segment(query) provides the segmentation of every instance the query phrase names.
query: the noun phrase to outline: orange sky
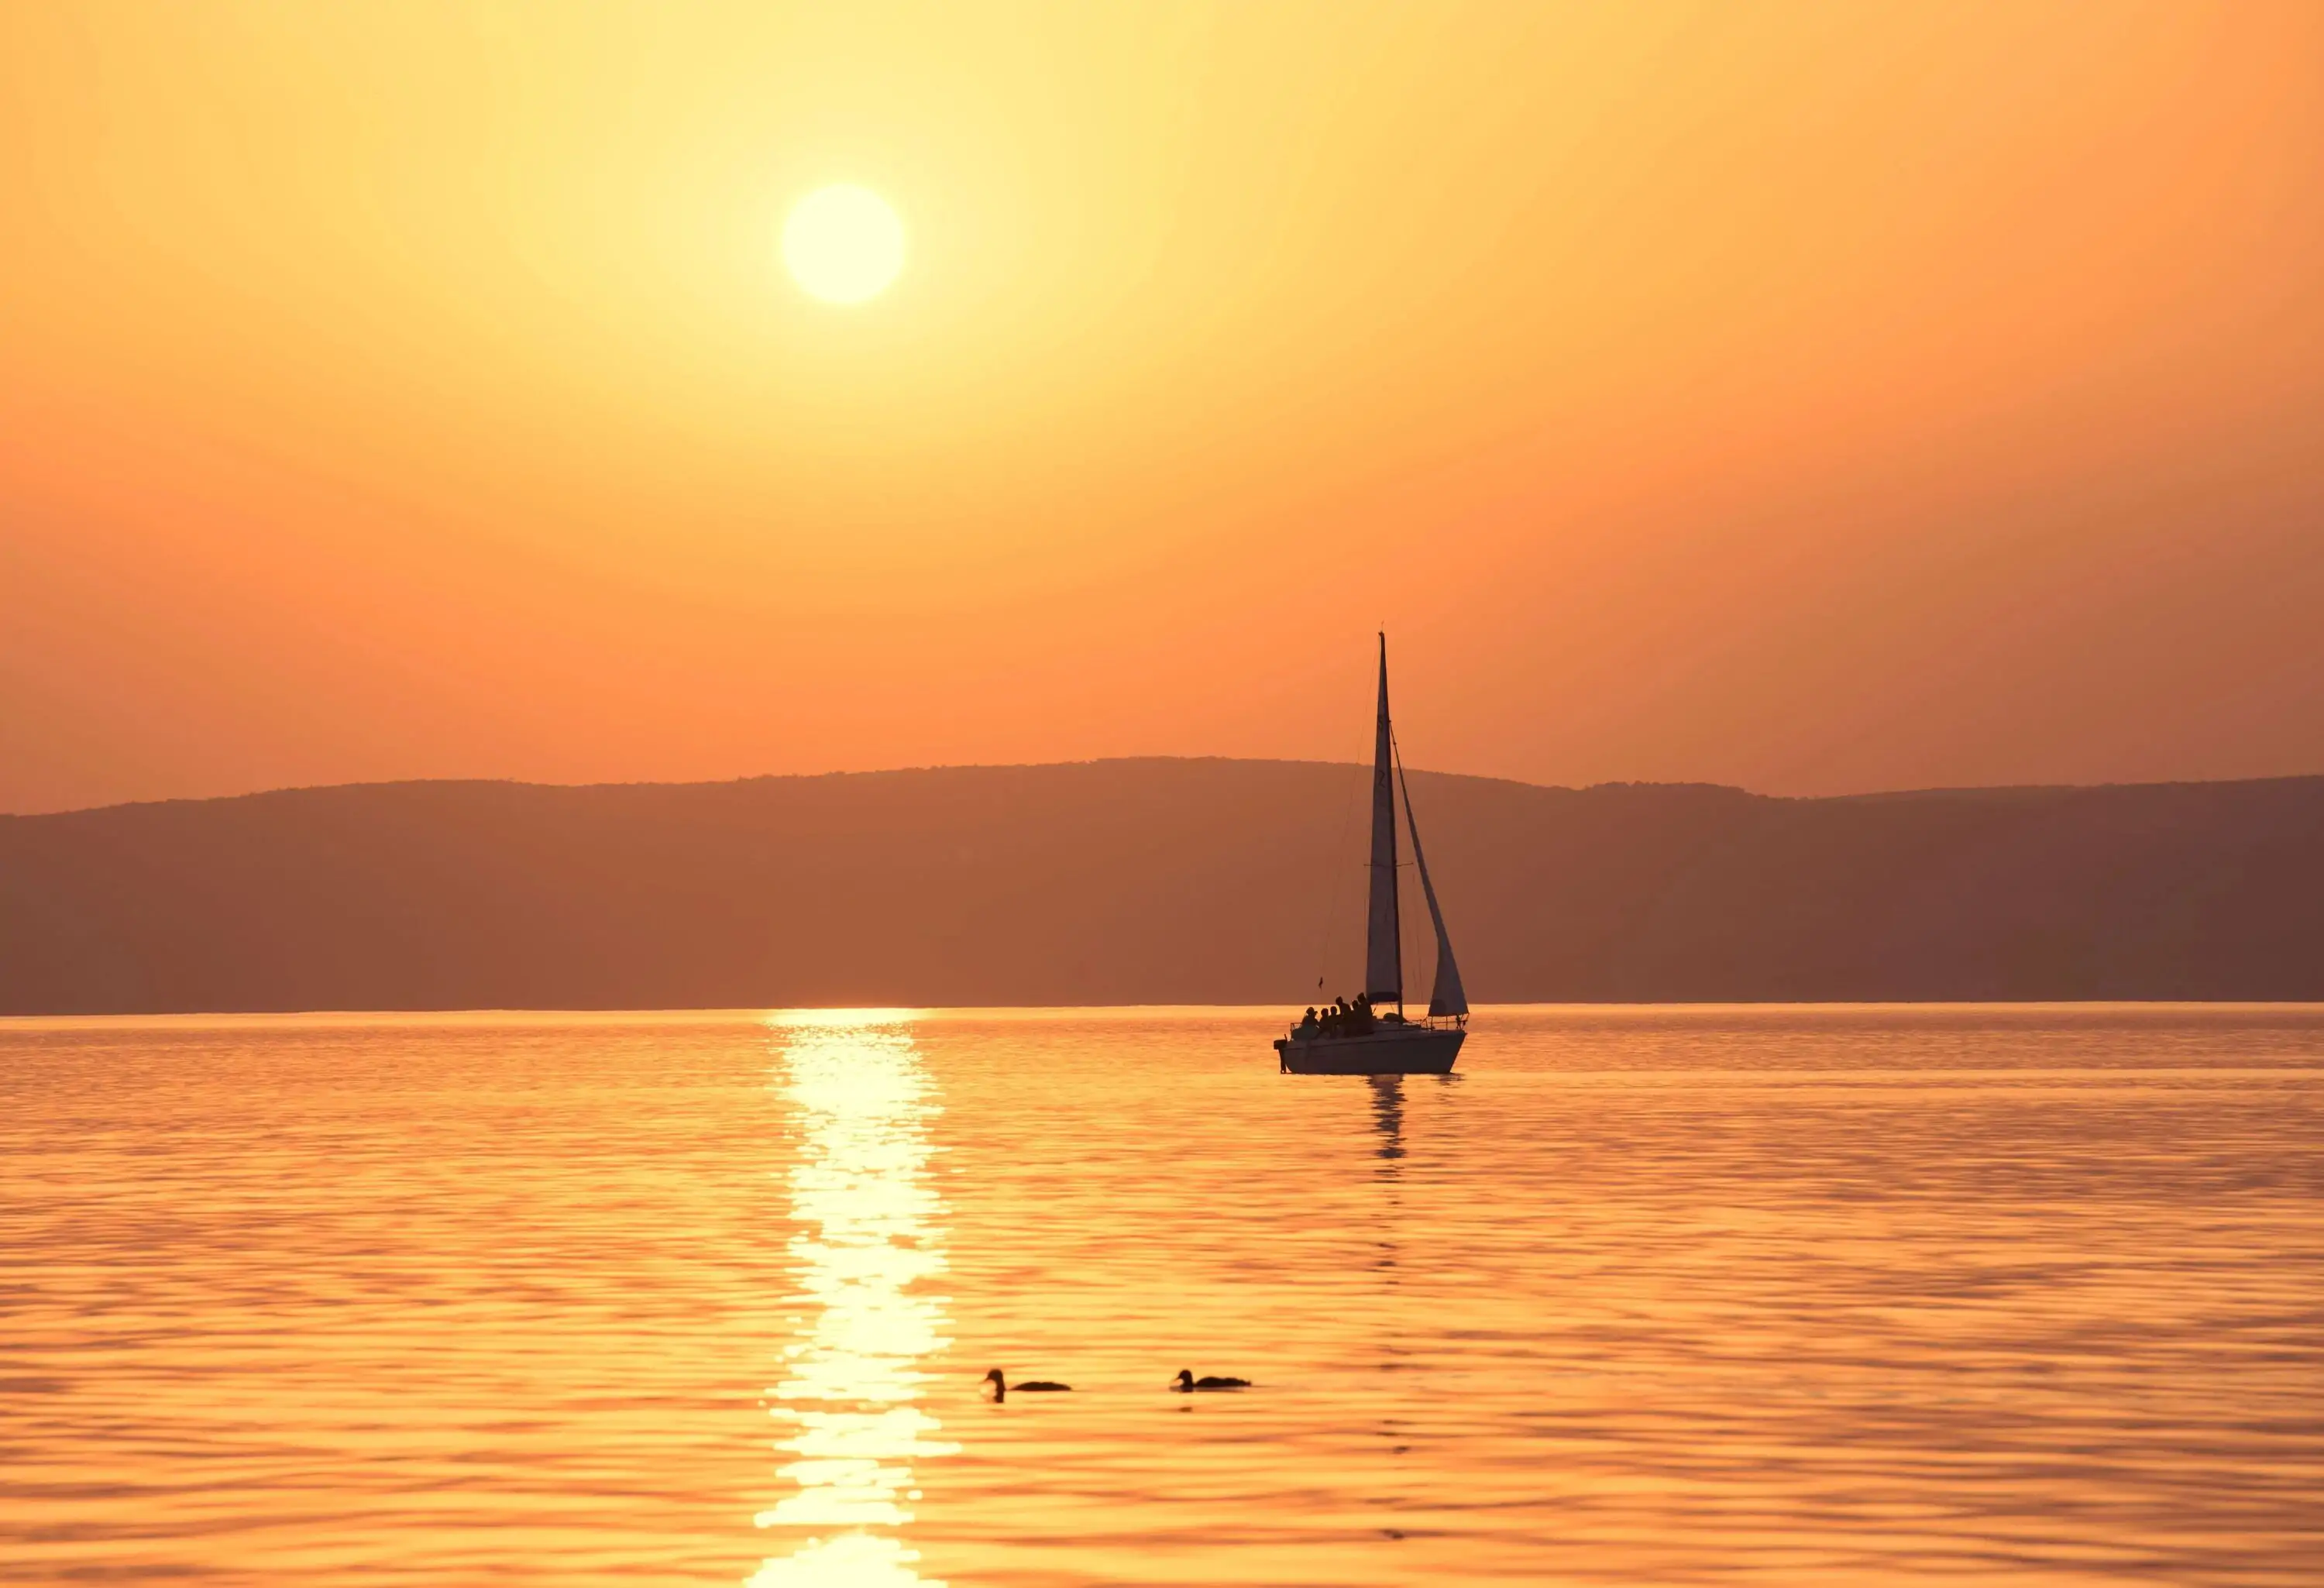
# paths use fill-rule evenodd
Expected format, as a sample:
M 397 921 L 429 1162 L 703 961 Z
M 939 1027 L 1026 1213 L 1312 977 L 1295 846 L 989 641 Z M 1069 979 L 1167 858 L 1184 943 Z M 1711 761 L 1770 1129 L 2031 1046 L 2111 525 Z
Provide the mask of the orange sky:
M 233 5 L 4 7 L 0 18 L 0 810 L 397 776 L 622 780 L 1161 752 L 1361 758 L 1372 629 L 1389 628 L 1411 762 L 1552 782 L 1711 779 L 1773 791 L 2324 772 L 2324 5 Z M 776 234 L 792 199 L 835 180 L 879 189 L 909 227 L 909 263 L 895 289 L 853 309 L 811 301 L 781 272 Z

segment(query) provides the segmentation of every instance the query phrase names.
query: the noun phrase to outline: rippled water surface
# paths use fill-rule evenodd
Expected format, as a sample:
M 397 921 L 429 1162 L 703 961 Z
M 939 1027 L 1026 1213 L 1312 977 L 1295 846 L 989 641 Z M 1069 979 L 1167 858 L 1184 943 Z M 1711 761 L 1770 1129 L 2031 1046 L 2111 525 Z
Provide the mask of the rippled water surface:
M 2324 1009 L 1488 1010 L 1451 1081 L 1280 1077 L 1266 1013 L 1241 1011 L 0 1022 L 0 1579 L 14 1581 L 878 1584 L 2022 1582 L 2316 1584 L 2324 1562 Z M 1072 1395 L 980 1399 L 990 1367 L 1072 1382 Z M 1174 1397 L 1164 1384 L 1179 1367 L 1256 1379 L 1243 1394 Z

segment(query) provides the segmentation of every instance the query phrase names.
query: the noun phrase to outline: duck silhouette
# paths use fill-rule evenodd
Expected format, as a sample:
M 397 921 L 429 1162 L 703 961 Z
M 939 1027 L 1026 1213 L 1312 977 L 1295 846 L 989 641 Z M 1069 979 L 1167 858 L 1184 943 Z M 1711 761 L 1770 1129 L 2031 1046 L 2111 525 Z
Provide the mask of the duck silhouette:
M 1236 1390 L 1251 1387 L 1251 1381 L 1241 1378 L 1223 1376 L 1205 1376 L 1197 1380 L 1188 1370 L 1182 1370 L 1170 1387 L 1174 1391 L 1184 1393 L 1200 1391 Z
M 985 1375 L 985 1380 L 993 1387 L 992 1399 L 997 1404 L 1003 1403 L 1010 1389 L 1021 1392 L 1069 1392 L 1072 1387 L 1061 1382 L 1047 1380 L 1027 1380 L 1011 1385 L 1007 1382 L 1001 1370 L 994 1368 Z

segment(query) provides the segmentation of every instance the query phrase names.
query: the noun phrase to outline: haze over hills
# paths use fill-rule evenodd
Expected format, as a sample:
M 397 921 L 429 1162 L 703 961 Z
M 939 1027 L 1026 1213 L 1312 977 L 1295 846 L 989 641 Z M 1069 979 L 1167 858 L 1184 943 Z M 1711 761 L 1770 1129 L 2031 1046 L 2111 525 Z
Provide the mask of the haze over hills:
M 1365 768 L 1314 762 L 1128 759 L 1064 765 L 943 769 L 686 785 L 551 786 L 452 781 L 345 786 L 0 819 L 0 1011 L 17 1013 L 467 1008 L 627 1008 L 1302 1002 L 1355 984 Z M 1703 785 L 1610 785 L 1577 790 L 1417 772 L 1411 789 L 1473 1000 L 2324 999 L 2324 777 L 2199 784 L 1929 791 L 1794 800 Z M 1409 990 L 1425 999 L 1429 968 L 1424 914 L 1408 892 Z

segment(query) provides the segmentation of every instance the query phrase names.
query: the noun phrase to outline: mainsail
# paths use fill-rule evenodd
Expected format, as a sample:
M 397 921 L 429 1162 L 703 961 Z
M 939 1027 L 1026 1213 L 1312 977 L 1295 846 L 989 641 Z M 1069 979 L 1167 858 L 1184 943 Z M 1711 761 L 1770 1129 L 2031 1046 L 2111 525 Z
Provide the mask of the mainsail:
M 1428 1011 L 1431 1016 L 1466 1016 L 1469 1009 L 1443 919 L 1428 872 L 1409 792 L 1399 757 L 1396 768 L 1399 783 L 1403 786 L 1406 821 L 1410 829 L 1416 863 L 1435 935 L 1437 953 L 1435 974 Z
M 1366 991 L 1373 1004 L 1403 1003 L 1396 833 L 1393 739 L 1390 725 L 1384 632 L 1381 636 L 1375 764 L 1373 785 Z

